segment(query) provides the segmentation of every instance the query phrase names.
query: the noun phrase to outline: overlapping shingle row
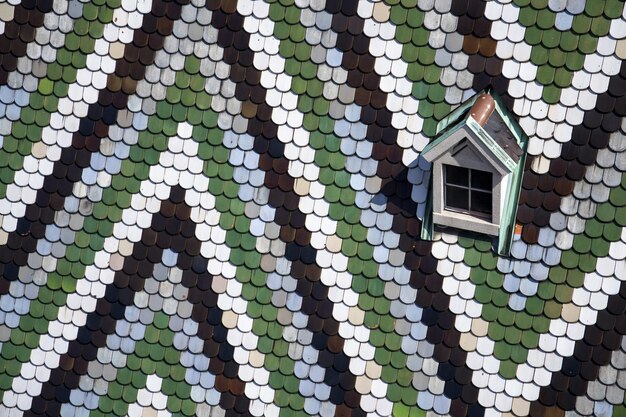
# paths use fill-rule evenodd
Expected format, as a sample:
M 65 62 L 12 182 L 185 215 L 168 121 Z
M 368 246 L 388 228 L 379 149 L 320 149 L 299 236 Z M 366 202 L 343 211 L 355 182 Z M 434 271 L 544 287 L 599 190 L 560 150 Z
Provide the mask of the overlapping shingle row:
M 623 122 L 623 66 L 626 32 L 623 2 L 429 0 L 373 1 L 128 1 L 102 0 L 90 3 L 25 1 L 0 4 L 0 374 L 0 415 L 183 415 L 324 416 L 399 415 L 503 416 L 622 415 L 624 411 L 626 238 L 626 164 Z M 517 218 L 519 228 L 509 257 L 497 257 L 488 238 L 447 229 L 437 231 L 433 242 L 419 238 L 431 171 L 418 154 L 436 134 L 437 123 L 462 102 L 487 86 L 502 96 L 531 140 Z

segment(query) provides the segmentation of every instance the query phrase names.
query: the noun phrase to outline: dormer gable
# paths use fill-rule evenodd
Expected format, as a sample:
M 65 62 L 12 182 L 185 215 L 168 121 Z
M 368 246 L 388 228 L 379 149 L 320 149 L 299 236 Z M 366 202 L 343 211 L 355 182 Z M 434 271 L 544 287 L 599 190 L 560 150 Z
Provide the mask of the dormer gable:
M 460 141 L 466 140 L 472 143 L 476 149 L 480 150 L 483 157 L 487 160 L 503 175 L 512 172 L 515 168 L 523 152 L 519 142 L 515 137 L 515 132 L 508 127 L 497 108 L 495 99 L 489 93 L 483 93 L 473 100 L 471 108 L 455 120 L 445 120 L 445 126 L 449 128 L 442 131 L 437 138 L 423 149 L 421 156 L 428 162 L 432 162 L 445 154 L 449 154 Z
M 432 176 L 427 207 L 422 226 L 422 238 L 430 238 L 435 227 L 449 227 L 486 234 L 497 238 L 497 251 L 501 254 L 508 254 L 512 238 L 528 139 L 496 95 L 488 92 L 483 92 L 464 103 L 440 124 L 438 136 L 422 150 L 421 157 L 432 164 Z

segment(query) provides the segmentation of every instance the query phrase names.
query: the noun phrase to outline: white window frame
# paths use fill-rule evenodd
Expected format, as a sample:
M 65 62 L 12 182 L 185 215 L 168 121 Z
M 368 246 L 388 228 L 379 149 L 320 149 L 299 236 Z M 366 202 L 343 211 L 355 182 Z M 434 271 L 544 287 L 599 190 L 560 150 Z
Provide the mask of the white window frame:
M 500 227 L 501 212 L 503 204 L 502 198 L 504 194 L 503 187 L 508 180 L 507 176 L 493 163 L 490 155 L 471 140 L 471 134 L 462 129 L 455 134 L 460 144 L 462 137 L 468 138 L 466 145 L 474 154 L 480 156 L 469 158 L 462 155 L 464 146 L 454 150 L 454 146 L 436 157 L 432 162 L 433 202 L 433 221 L 435 225 L 452 227 L 464 230 L 473 231 L 493 236 L 498 236 Z M 492 207 L 491 220 L 483 217 L 446 208 L 445 199 L 444 165 L 454 166 L 492 173 Z

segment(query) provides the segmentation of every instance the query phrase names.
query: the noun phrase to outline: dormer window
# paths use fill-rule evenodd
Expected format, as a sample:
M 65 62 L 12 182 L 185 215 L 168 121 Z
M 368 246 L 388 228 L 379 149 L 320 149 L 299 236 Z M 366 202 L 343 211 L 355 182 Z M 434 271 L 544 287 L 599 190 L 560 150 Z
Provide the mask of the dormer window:
M 429 238 L 436 227 L 451 227 L 498 237 L 498 253 L 507 254 L 511 244 L 528 139 L 504 106 L 489 94 L 481 94 L 460 106 L 438 126 L 439 136 L 423 149 L 421 157 L 432 164 L 431 190 L 429 191 L 428 204 L 430 208 L 426 210 L 422 224 L 422 238 Z
M 491 221 L 492 211 L 492 197 L 493 175 L 489 172 L 448 165 L 444 165 L 444 178 L 445 188 L 444 197 L 446 210 L 458 211 L 462 213 L 467 213 Z

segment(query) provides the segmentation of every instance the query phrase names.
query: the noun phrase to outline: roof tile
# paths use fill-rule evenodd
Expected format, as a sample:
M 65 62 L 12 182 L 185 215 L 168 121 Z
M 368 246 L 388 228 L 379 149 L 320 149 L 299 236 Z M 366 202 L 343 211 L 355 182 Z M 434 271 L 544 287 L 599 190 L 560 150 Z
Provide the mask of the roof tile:
M 0 292 L 1 388 L 8 410 L 70 414 L 81 408 L 122 415 L 149 408 L 188 415 L 240 414 L 418 415 L 424 411 L 454 415 L 565 415 L 618 414 L 623 409 L 624 259 L 625 194 L 622 120 L 624 106 L 622 2 L 544 1 L 485 2 L 481 0 L 445 2 L 404 0 L 379 2 L 183 2 L 60 4 L 42 1 L 1 5 L 0 126 Z M 510 259 L 495 257 L 489 240 L 448 230 L 431 243 L 418 239 L 426 182 L 417 156 L 453 107 L 488 85 L 502 95 L 532 139 L 517 219 L 522 227 Z

